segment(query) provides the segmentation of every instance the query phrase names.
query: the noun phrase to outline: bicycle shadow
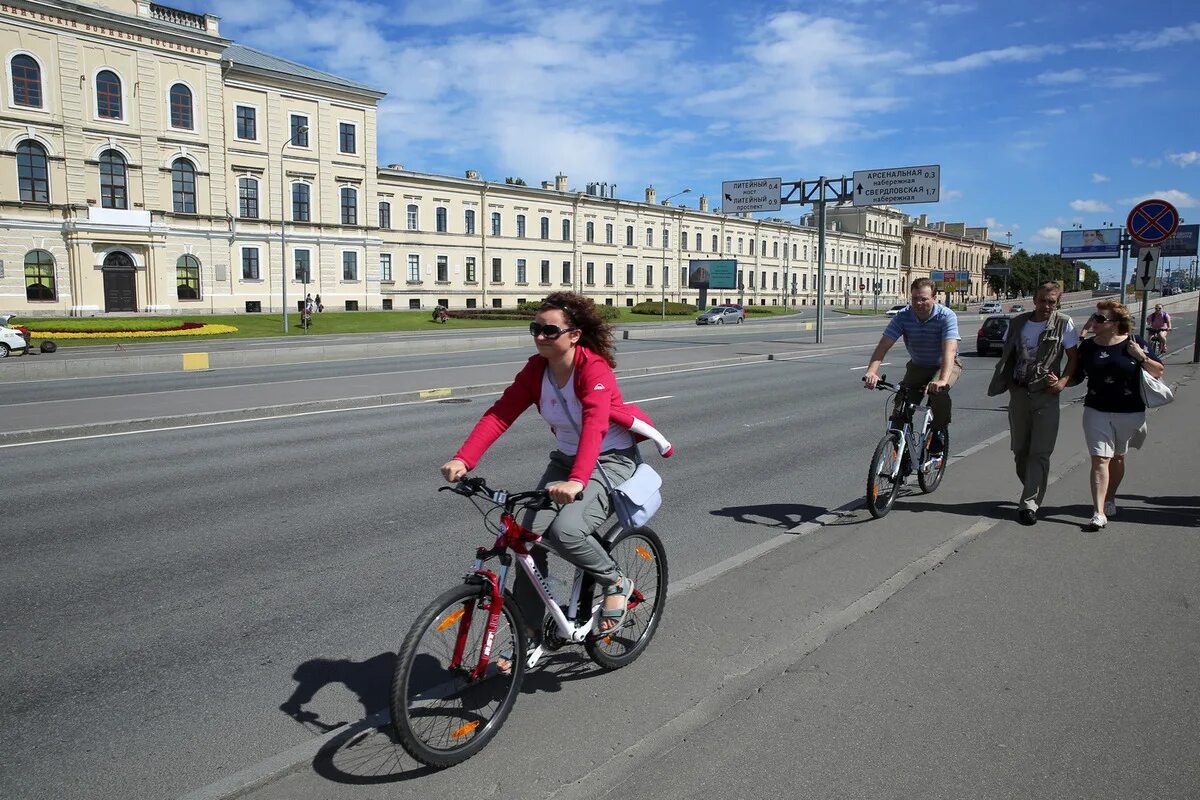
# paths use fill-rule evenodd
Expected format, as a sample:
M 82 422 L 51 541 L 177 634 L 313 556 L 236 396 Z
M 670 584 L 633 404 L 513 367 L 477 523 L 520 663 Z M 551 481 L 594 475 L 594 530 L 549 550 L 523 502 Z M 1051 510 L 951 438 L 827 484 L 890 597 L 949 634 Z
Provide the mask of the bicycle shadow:
M 387 707 L 389 686 L 395 665 L 395 653 L 385 652 L 361 661 L 348 659 L 314 658 L 299 664 L 293 674 L 296 685 L 291 694 L 278 708 L 303 725 L 311 725 L 320 732 L 325 733 L 346 725 L 347 721 L 325 722 L 317 713 L 303 709 L 326 686 L 340 684 L 355 694 L 366 716 Z
M 776 503 L 747 506 L 728 506 L 708 512 L 715 516 L 727 517 L 737 522 L 771 528 L 789 530 L 804 522 L 810 521 L 828 512 L 828 509 L 806 504 L 792 503 Z

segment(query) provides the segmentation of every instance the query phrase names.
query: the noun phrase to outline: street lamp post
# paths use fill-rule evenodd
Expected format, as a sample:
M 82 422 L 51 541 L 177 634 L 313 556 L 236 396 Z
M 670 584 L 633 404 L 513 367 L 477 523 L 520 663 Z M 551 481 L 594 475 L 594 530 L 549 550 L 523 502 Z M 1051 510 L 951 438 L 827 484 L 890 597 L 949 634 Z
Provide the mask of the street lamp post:
M 300 125 L 290 133 L 280 150 L 280 182 L 281 190 L 280 195 L 281 209 L 281 268 L 283 331 L 286 336 L 288 332 L 288 311 L 287 288 L 289 280 L 287 276 L 286 245 L 286 173 L 283 162 L 283 156 L 285 148 L 294 143 L 293 137 L 298 134 L 304 134 L 308 132 L 308 126 Z
M 666 261 L 667 235 L 667 216 L 668 212 L 665 209 L 662 223 L 661 242 L 663 271 L 662 272 L 662 304 L 661 311 L 662 319 L 665 323 L 666 318 L 666 314 L 668 271 Z M 674 198 L 690 192 L 691 188 L 689 187 L 669 196 L 662 201 L 664 208 L 668 202 Z

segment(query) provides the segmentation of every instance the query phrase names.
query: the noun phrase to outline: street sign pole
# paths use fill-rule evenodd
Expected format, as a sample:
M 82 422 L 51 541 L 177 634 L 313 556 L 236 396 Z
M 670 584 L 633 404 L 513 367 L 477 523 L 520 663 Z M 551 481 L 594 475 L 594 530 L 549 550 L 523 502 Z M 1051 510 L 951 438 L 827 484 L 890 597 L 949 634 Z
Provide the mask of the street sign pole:
M 1132 238 L 1126 234 L 1123 227 L 1120 237 L 1120 242 L 1122 258 L 1121 269 L 1121 274 L 1120 301 L 1122 305 L 1126 305 L 1126 289 L 1128 278 L 1128 261 L 1129 255 L 1132 245 Z
M 824 194 L 825 176 L 820 176 L 818 188 L 820 198 L 815 202 L 818 218 L 818 254 L 817 265 L 818 269 L 817 308 L 815 342 L 820 345 L 824 340 L 825 287 L 826 241 L 827 215 L 826 205 Z

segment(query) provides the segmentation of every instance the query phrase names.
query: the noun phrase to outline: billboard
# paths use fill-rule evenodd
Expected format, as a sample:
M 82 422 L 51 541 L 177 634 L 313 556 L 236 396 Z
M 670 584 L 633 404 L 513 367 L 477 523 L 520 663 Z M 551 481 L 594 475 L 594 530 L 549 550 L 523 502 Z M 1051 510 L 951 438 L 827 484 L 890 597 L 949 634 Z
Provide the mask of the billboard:
M 1120 257 L 1120 228 L 1104 228 L 1102 229 L 1070 229 L 1061 232 L 1060 247 L 1060 256 L 1067 259 L 1096 259 Z
M 1189 257 L 1197 255 L 1198 234 L 1200 234 L 1200 224 L 1179 225 L 1175 233 L 1161 243 L 1161 252 L 1160 257 Z M 1131 255 L 1136 258 L 1143 246 L 1134 239 Z
M 934 281 L 937 292 L 958 292 L 969 291 L 971 280 L 970 271 L 932 271 L 930 277 Z
M 688 270 L 688 289 L 724 289 L 729 290 L 737 288 L 737 261 L 732 259 L 690 260 Z

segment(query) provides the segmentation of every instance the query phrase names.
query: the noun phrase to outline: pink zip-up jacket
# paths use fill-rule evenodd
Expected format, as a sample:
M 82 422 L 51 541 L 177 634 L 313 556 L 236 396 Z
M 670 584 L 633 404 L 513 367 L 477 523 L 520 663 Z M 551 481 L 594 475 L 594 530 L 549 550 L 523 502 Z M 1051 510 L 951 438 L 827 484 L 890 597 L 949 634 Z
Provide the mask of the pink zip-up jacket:
M 653 425 L 649 417 L 635 405 L 624 402 L 614 372 L 603 357 L 581 345 L 576 345 L 573 378 L 575 394 L 582 406 L 581 436 L 578 450 L 568 478 L 586 486 L 598 460 L 602 441 L 611 423 L 628 429 L 637 441 L 650 439 L 665 458 L 673 454 L 673 447 Z M 532 405 L 540 407 L 540 396 L 543 379 L 548 363 L 543 356 L 535 354 L 517 374 L 514 381 L 480 419 L 454 457 L 463 461 L 468 469 L 473 469 L 486 450 L 497 440 L 524 411 Z

